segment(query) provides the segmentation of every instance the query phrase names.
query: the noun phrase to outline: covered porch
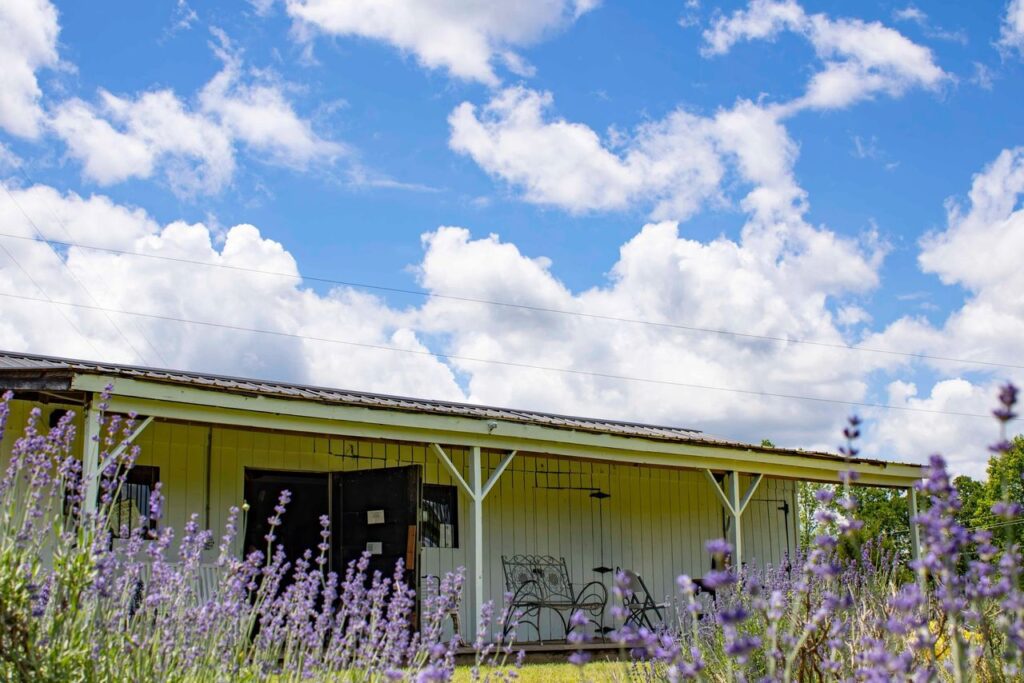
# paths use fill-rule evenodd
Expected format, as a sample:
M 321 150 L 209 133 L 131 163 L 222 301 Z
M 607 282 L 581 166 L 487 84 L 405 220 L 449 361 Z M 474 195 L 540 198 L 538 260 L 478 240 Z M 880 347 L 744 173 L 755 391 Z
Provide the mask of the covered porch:
M 104 387 L 113 386 L 108 411 L 142 415 L 132 440 L 141 448 L 139 464 L 161 483 L 167 502 L 164 522 L 180 529 L 191 513 L 199 513 L 201 524 L 219 536 L 229 508 L 253 497 L 253 481 L 308 474 L 314 491 L 321 476 L 326 510 L 305 504 L 305 526 L 328 513 L 337 538 L 358 538 L 357 548 L 405 559 L 421 591 L 429 592 L 431 581 L 461 566 L 467 569 L 466 591 L 457 621 L 464 638 L 474 638 L 476 617 L 485 601 L 500 603 L 510 587 L 508 569 L 513 557 L 561 559 L 574 591 L 592 582 L 610 591 L 615 568 L 639 574 L 656 602 L 674 594 L 674 579 L 681 573 L 699 579 L 712 568 L 703 543 L 725 536 L 734 542 L 736 563 L 780 565 L 796 548 L 798 529 L 796 481 L 837 482 L 842 471 L 857 470 L 861 483 L 909 488 L 922 474 L 916 466 L 860 460 L 850 463 L 836 456 L 757 447 L 713 439 L 697 432 L 340 392 L 229 379 L 82 365 L 19 378 L 5 377 L 5 384 L 29 399 L 49 401 L 48 410 L 69 408 L 94 416 Z M 404 468 L 416 471 L 417 494 L 381 489 L 356 510 L 339 508 L 340 482 L 361 471 L 396 472 Z M 520 640 L 556 640 L 564 637 L 564 616 L 544 609 L 519 634 Z M 95 419 L 82 420 L 84 471 L 94 474 L 98 457 Z M 402 546 L 372 536 L 391 521 L 413 527 Z M 339 540 L 331 549 L 335 568 L 344 553 Z M 605 615 L 595 616 L 593 631 L 612 625 Z M 412 505 L 411 525 L 400 513 Z M 236 552 L 243 553 L 244 536 L 236 540 Z

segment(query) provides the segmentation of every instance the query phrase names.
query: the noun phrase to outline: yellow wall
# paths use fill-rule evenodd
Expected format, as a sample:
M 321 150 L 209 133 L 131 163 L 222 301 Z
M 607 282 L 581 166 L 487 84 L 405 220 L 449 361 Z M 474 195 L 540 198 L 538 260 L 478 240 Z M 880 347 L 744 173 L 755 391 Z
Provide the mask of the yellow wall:
M 610 587 L 611 575 L 592 572 L 598 566 L 630 568 L 642 576 L 657 601 L 674 593 L 674 578 L 682 572 L 700 578 L 711 566 L 703 543 L 723 535 L 723 509 L 702 473 L 518 454 L 485 501 L 485 589 L 498 601 L 505 591 L 500 556 L 524 553 L 565 557 L 572 580 L 579 585 L 598 578 Z M 327 472 L 415 464 L 423 466 L 423 482 L 455 485 L 447 471 L 424 444 L 369 441 L 154 421 L 135 441 L 141 449 L 139 464 L 157 465 L 166 499 L 165 522 L 179 530 L 191 513 L 198 513 L 201 525 L 209 524 L 217 541 L 222 534 L 229 506 L 242 504 L 244 468 Z M 792 481 L 764 480 L 743 517 L 744 559 L 750 564 L 780 563 L 787 549 L 787 531 L 779 500 L 789 501 L 788 550 L 796 549 L 795 487 Z M 469 563 L 468 545 L 471 532 L 467 498 L 460 490 L 459 549 L 424 548 L 419 575 L 439 575 Z M 24 402 L 13 403 L 11 425 L 19 432 L 28 408 Z M 465 478 L 468 474 L 466 449 L 446 449 Z M 206 520 L 207 442 L 210 446 L 210 519 Z M 484 452 L 490 471 L 498 465 L 503 454 Z M 591 499 L 589 488 L 598 488 L 611 496 L 603 500 Z M 545 637 L 557 637 L 555 624 L 546 618 Z M 3 451 L 6 455 L 13 435 L 6 436 Z

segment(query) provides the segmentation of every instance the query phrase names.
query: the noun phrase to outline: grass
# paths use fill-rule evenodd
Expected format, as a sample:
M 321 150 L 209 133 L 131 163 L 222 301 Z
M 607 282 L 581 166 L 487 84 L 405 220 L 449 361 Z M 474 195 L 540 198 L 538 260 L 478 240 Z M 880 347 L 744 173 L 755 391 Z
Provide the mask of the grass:
M 600 683 L 607 681 L 629 681 L 629 671 L 627 663 L 610 661 L 608 662 L 593 662 L 585 666 L 582 670 L 572 664 L 528 664 L 519 669 L 517 680 L 522 683 L 581 683 L 582 681 Z M 471 681 L 470 667 L 458 667 L 453 678 L 453 683 L 467 683 Z M 482 676 L 488 672 L 485 668 L 481 672 Z

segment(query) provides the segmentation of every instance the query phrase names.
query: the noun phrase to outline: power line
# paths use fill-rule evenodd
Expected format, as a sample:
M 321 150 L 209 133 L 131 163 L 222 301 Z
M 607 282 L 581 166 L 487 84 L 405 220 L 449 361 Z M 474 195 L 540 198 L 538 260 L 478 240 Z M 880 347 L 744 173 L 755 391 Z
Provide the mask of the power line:
M 86 286 L 74 273 L 68 263 L 60 256 L 32 218 L 16 199 L 6 184 L 1 183 L 7 195 L 39 236 L 40 239 L 32 241 L 45 243 L 58 261 L 67 271 L 71 278 L 85 293 L 94 304 L 99 305 L 99 303 Z M 111 324 L 121 338 L 138 358 L 144 359 L 144 357 L 132 343 L 110 315 L 104 312 L 104 316 Z M 136 324 L 137 329 L 150 347 L 164 364 L 168 363 Z M 51 212 L 69 238 L 72 236 L 51 208 Z
M 1013 369 L 1024 369 L 1024 365 L 935 355 L 803 339 L 758 334 L 683 324 L 576 311 L 535 305 L 449 294 L 321 277 L 258 269 L 249 267 L 207 262 L 159 254 L 152 254 L 79 243 L 50 240 L 53 244 L 126 256 L 131 256 L 184 264 L 329 284 L 393 293 L 516 309 L 550 314 L 567 315 L 580 318 L 639 325 L 787 344 L 809 345 L 823 348 L 879 354 L 924 360 Z M 0 236 L 32 241 L 40 241 L 36 238 L 0 232 Z
M 99 305 L 99 301 L 95 298 L 85 284 L 76 276 L 66 261 L 62 259 L 53 246 L 19 203 L 13 196 L 9 188 L 5 185 L 7 193 L 33 226 L 38 234 L 47 244 L 57 257 L 66 267 L 73 280 L 80 285 L 94 304 Z M 164 364 L 168 364 L 166 359 L 160 351 L 149 338 L 138 322 L 133 320 L 133 324 L 136 330 L 160 361 Z M 73 236 L 64 221 L 49 203 L 43 202 L 59 227 L 69 240 L 73 240 Z M 138 357 L 142 357 L 127 338 L 121 331 L 116 322 L 107 316 L 112 326 L 116 328 L 121 336 Z M 35 184 L 22 164 L 16 167 L 30 184 Z M 100 276 L 109 289 L 109 284 L 101 272 Z
M 57 303 L 48 294 L 43 288 L 21 264 L 2 242 L 0 242 L 0 248 L 4 253 L 40 292 L 46 299 L 36 299 L 39 301 L 44 301 L 53 304 Z M 71 319 L 64 311 L 58 308 L 58 312 L 75 332 L 91 347 L 98 358 L 102 355 L 93 343 Z
M 303 340 L 337 344 L 355 347 L 434 357 L 443 360 L 469 362 L 598 378 L 739 394 L 849 406 L 941 415 L 992 419 L 992 415 L 930 409 L 917 407 L 853 401 L 699 384 L 575 369 L 442 353 L 428 350 L 412 349 L 332 338 L 310 336 L 293 333 L 221 323 L 188 319 L 174 316 L 106 308 L 71 302 L 49 300 L 50 303 L 92 310 L 103 310 L 116 313 L 159 320 Z M 30 301 L 45 301 L 34 297 L 4 292 L 0 292 L 0 296 Z

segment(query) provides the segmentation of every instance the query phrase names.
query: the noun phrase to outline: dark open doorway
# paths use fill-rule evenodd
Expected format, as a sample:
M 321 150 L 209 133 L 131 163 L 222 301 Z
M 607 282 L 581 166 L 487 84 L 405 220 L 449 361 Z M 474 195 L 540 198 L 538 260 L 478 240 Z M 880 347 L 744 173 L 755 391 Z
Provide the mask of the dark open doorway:
M 274 546 L 283 545 L 288 559 L 293 561 L 309 548 L 316 556 L 321 538 L 320 516 L 327 514 L 331 519 L 330 568 L 343 576 L 349 562 L 356 560 L 367 550 L 371 553 L 368 575 L 379 570 L 384 576 L 391 577 L 398 559 L 405 561 L 404 581 L 418 593 L 418 577 L 420 540 L 419 523 L 422 489 L 420 465 L 329 473 L 319 473 L 244 469 L 244 497 L 250 507 L 244 537 L 244 550 L 246 555 L 254 550 L 267 551 L 268 519 L 273 515 L 282 491 L 291 491 L 291 500 L 276 532 Z
M 319 517 L 330 513 L 329 494 L 329 474 L 317 473 L 258 470 L 246 468 L 244 476 L 244 498 L 250 507 L 247 518 L 244 540 L 244 551 L 247 556 L 252 550 L 268 551 L 265 537 L 271 528 L 267 520 L 272 516 L 282 491 L 287 490 L 291 492 L 291 500 L 276 532 L 274 546 L 283 545 L 288 559 L 294 561 L 308 548 L 317 556 L 317 547 L 321 542 Z

